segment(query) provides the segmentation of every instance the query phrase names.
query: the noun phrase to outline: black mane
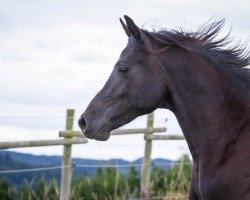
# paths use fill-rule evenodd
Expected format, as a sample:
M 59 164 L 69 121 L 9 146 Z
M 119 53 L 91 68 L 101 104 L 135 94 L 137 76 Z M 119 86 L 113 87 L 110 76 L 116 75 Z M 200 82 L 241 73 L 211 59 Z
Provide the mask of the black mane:
M 196 53 L 200 55 L 206 59 L 214 65 L 221 71 L 229 75 L 233 76 L 233 79 L 237 79 L 241 84 L 241 86 L 247 86 L 248 90 L 250 87 L 250 69 L 244 67 L 249 65 L 250 58 L 249 51 L 245 47 L 246 45 L 235 44 L 234 46 L 230 45 L 233 40 L 229 38 L 230 32 L 225 36 L 221 39 L 216 39 L 220 31 L 224 24 L 224 19 L 217 22 L 207 23 L 200 28 L 195 32 L 189 32 L 182 30 L 173 30 L 161 29 L 160 31 L 146 32 L 154 38 L 159 41 L 161 41 L 167 45 L 177 45 L 187 49 Z

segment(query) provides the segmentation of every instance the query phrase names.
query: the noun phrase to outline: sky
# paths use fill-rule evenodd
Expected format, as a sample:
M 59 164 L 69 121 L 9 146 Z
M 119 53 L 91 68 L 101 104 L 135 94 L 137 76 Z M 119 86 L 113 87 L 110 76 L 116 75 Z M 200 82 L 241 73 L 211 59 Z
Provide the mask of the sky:
M 102 88 L 113 68 L 122 50 L 127 45 L 127 37 L 120 25 L 119 18 L 126 14 L 132 18 L 138 26 L 150 30 L 161 27 L 170 28 L 182 28 L 186 30 L 196 30 L 201 25 L 213 17 L 217 19 L 226 18 L 226 24 L 221 34 L 224 35 L 232 28 L 233 41 L 248 41 L 250 30 L 250 1 L 244 0 L 239 1 L 225 0 L 212 1 L 208 0 L 156 0 L 152 1 L 146 0 L 121 1 L 109 0 L 103 1 L 99 0 L 95 1 L 77 0 L 72 1 L 58 0 L 49 1 L 13 0 L 6 1 L 0 0 L 0 112 L 0 142 L 5 141 L 54 139 L 58 138 L 58 132 L 65 129 L 65 117 L 67 108 L 72 108 L 76 110 L 76 119 L 79 117 L 95 94 Z M 73 157 L 100 159 L 121 158 L 131 161 L 143 156 L 144 144 L 143 135 L 135 135 L 133 136 L 113 136 L 106 142 L 91 141 L 87 144 L 73 146 Z M 182 154 L 189 153 L 186 141 L 153 141 L 152 158 L 159 157 L 173 159 L 178 159 Z M 156 110 L 155 115 L 155 127 L 167 127 L 167 134 L 183 134 L 174 115 L 169 110 Z M 62 147 L 40 147 L 36 148 L 29 148 L 15 149 L 16 151 L 36 154 L 53 155 L 62 155 Z M 146 117 L 142 116 L 122 128 L 146 128 Z M 79 130 L 76 122 L 73 130 Z

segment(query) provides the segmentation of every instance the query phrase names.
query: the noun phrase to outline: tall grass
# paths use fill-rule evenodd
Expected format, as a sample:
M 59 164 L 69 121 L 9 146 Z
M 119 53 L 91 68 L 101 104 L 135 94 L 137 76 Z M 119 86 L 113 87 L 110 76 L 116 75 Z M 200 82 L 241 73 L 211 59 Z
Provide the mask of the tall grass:
M 135 167 L 131 167 L 127 175 L 126 176 L 115 168 L 98 169 L 96 175 L 91 177 L 78 177 L 73 179 L 71 193 L 71 200 L 117 200 L 138 199 L 140 195 L 140 177 Z M 188 157 L 183 157 L 178 163 L 169 170 L 165 170 L 156 166 L 152 169 L 151 180 L 151 199 L 178 200 L 182 200 L 187 199 L 188 190 L 190 186 L 191 172 L 191 165 L 186 163 L 189 162 Z M 33 180 L 29 183 L 25 182 L 24 185 L 20 191 L 16 191 L 4 182 L 0 182 L 0 200 L 13 200 L 17 199 L 24 200 L 59 200 L 59 188 L 58 184 L 55 180 L 48 182 L 41 180 L 37 187 L 33 187 Z
M 170 170 L 166 171 L 157 167 L 155 167 L 152 173 L 151 178 L 151 192 L 152 199 L 155 197 L 163 197 L 163 199 L 170 200 L 181 200 L 188 199 L 188 191 L 190 187 L 191 179 L 191 172 L 192 166 L 188 157 L 189 156 L 183 156 L 177 164 Z

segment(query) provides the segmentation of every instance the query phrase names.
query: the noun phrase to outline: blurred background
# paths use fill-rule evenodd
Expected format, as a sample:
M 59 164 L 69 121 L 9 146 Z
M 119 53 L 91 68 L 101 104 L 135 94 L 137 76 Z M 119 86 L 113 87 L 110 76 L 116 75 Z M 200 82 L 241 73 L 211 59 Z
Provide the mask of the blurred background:
M 58 132 L 65 129 L 66 109 L 71 108 L 76 109 L 76 119 L 83 112 L 94 95 L 102 88 L 127 42 L 127 38 L 119 22 L 119 18 L 126 14 L 132 18 L 138 26 L 150 30 L 162 27 L 172 29 L 180 27 L 185 30 L 196 30 L 211 18 L 217 19 L 226 18 L 226 24 L 220 36 L 224 36 L 232 27 L 231 32 L 235 43 L 249 40 L 250 24 L 250 14 L 249 10 L 250 2 L 246 0 L 237 1 L 227 0 L 213 1 L 205 0 L 201 1 L 195 0 L 159 0 L 151 1 L 147 0 L 105 1 L 98 0 L 94 1 L 80 0 L 69 1 L 61 0 L 48 1 L 12 0 L 8 1 L 0 0 L 0 114 L 0 142 L 7 141 L 53 139 L 58 138 Z M 145 143 L 142 135 L 126 136 L 113 136 L 106 142 L 89 141 L 87 145 L 74 145 L 72 154 L 76 158 L 95 159 L 99 160 L 118 159 L 133 161 L 143 156 Z M 185 141 L 153 141 L 152 157 L 176 160 L 180 159 L 182 155 L 190 153 Z M 167 127 L 167 134 L 183 134 L 174 115 L 169 110 L 156 110 L 154 127 Z M 54 147 L 24 148 L 14 150 L 18 152 L 39 155 L 62 155 L 62 146 Z M 142 116 L 122 128 L 146 128 L 146 117 Z M 75 119 L 74 130 L 79 130 L 77 124 Z

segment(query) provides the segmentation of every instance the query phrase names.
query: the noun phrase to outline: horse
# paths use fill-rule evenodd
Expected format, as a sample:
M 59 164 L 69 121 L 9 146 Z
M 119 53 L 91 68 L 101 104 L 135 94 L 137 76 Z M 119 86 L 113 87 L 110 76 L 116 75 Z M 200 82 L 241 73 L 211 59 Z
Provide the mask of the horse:
M 109 139 L 111 130 L 118 128 L 139 116 L 152 112 L 158 108 L 168 109 L 174 113 L 182 130 L 192 156 L 193 162 L 191 184 L 189 191 L 189 200 L 250 200 L 250 71 L 247 67 L 249 63 L 249 55 L 244 45 L 232 45 L 232 40 L 228 36 L 218 39 L 218 35 L 224 23 L 224 19 L 217 21 L 213 20 L 204 24 L 196 31 L 189 31 L 169 29 L 162 29 L 149 31 L 138 27 L 131 18 L 125 15 L 125 22 L 120 18 L 121 24 L 128 38 L 128 44 L 122 52 L 109 78 L 103 87 L 92 100 L 85 111 L 81 116 L 78 123 L 82 131 L 87 138 L 103 141 Z

